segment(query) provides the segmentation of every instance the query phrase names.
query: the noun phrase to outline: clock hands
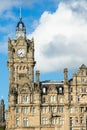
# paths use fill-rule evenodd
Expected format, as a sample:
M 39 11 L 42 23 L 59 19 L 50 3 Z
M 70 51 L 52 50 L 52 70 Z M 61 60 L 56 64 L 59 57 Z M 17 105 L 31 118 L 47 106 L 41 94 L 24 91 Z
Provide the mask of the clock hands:
M 18 52 L 18 56 L 23 57 L 25 56 L 25 50 L 23 49 L 19 49 Z

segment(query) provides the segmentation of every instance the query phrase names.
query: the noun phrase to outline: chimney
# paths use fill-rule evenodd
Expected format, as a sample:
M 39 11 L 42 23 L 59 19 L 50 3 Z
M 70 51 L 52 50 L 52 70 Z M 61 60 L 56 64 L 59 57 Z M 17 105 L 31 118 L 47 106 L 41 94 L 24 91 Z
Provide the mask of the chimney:
M 67 84 L 68 82 L 68 69 L 66 68 L 64 68 L 64 83 Z
M 36 81 L 37 83 L 40 82 L 40 71 L 38 69 L 36 72 Z

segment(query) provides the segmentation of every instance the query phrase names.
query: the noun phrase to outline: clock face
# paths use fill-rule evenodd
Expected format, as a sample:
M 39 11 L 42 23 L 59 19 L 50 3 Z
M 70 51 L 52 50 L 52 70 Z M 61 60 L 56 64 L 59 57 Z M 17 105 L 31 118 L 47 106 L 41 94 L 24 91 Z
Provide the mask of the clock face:
M 24 57 L 26 53 L 25 50 L 26 49 L 19 49 L 17 52 L 18 56 L 20 57 Z

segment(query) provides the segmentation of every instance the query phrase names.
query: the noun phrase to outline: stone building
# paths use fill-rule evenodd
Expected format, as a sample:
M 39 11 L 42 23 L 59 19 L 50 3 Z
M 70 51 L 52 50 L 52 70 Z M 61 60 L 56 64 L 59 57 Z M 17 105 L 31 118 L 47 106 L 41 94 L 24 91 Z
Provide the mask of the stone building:
M 11 40 L 9 37 L 8 42 L 8 61 L 7 63 L 9 71 L 9 90 L 8 103 L 8 107 L 6 111 L 6 130 L 87 130 L 87 67 L 83 64 L 79 69 L 73 76 L 72 79 L 68 80 L 68 71 L 66 67 L 64 70 L 64 81 L 46 81 L 40 82 L 40 73 L 37 69 L 36 74 L 36 82 L 34 82 L 34 68 L 36 61 L 35 63 L 34 56 L 34 40 L 33 38 L 30 40 L 26 38 L 26 29 L 24 24 L 21 18 L 20 19 L 16 28 L 16 39 Z
M 5 122 L 5 109 L 4 100 L 2 100 L 4 99 L 0 100 L 0 126 L 4 124 Z

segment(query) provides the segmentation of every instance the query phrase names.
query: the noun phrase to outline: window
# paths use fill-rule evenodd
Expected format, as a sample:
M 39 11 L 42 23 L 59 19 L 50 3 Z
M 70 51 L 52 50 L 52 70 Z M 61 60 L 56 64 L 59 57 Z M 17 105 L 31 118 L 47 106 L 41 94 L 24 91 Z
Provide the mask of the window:
M 50 107 L 50 112 L 54 112 L 55 111 L 55 107 Z
M 28 108 L 26 107 L 23 108 L 23 113 L 26 113 L 24 114 L 28 113 Z
M 87 106 L 85 109 L 86 113 L 87 111 Z
M 63 88 L 61 87 L 59 87 L 59 94 L 62 94 L 63 92 Z
M 43 94 L 46 94 L 46 89 L 47 88 L 43 87 Z
M 70 92 L 73 92 L 73 88 L 70 88 Z
M 60 124 L 64 125 L 62 124 L 64 124 L 64 119 L 62 118 L 60 118 Z
M 28 102 L 28 96 L 23 96 L 22 98 L 22 102 Z
M 16 69 L 18 69 L 18 66 L 16 66 Z
M 80 100 L 80 96 L 77 97 L 77 101 L 79 104 Z
M 59 118 L 57 117 L 53 117 L 51 122 L 53 123 L 51 124 L 59 124 Z
M 22 66 L 20 66 L 19 70 L 23 69 L 22 68 Z
M 81 91 L 82 93 L 86 93 L 86 88 L 82 88 Z
M 42 98 L 42 103 L 45 103 L 46 101 L 45 97 Z
M 51 123 L 54 124 L 64 124 L 64 118 L 57 117 L 53 117 L 51 120 Z
M 50 96 L 50 102 L 54 101 L 53 100 L 53 96 Z
M 14 73 L 16 68 L 14 67 L 13 67 L 13 68 Z
M 47 108 L 45 107 L 42 108 L 42 113 L 47 113 Z
M 25 74 L 19 74 L 19 80 L 20 80 L 25 77 Z
M 36 110 L 33 106 L 31 109 L 32 114 L 33 114 L 37 111 Z
M 19 113 L 19 110 L 17 106 L 16 109 L 16 113 Z
M 80 117 L 80 123 L 82 124 L 84 120 L 83 121 L 83 117 Z
M 35 103 L 37 103 L 37 98 L 35 94 L 33 97 L 34 104 Z
M 70 113 L 74 112 L 73 111 L 73 108 L 70 108 Z
M 59 103 L 62 103 L 62 97 L 59 98 Z
M 73 96 L 71 94 L 71 98 L 70 96 L 71 101 L 73 101 Z
M 79 108 L 75 107 L 75 112 L 78 112 L 78 109 Z
M 23 126 L 26 127 L 28 126 L 28 118 L 27 117 L 23 119 Z
M 78 123 L 78 117 L 75 117 L 75 123 Z
M 83 83 L 87 80 L 84 78 L 82 78 L 81 81 Z
M 40 123 L 44 124 L 48 124 L 48 122 L 47 118 L 43 117 L 42 118 L 42 122 Z
M 70 130 L 72 130 L 73 122 L 72 117 L 70 117 Z
M 63 107 L 59 107 L 58 110 L 59 113 L 63 113 Z
M 56 99 L 56 97 L 52 95 L 50 97 L 50 102 L 54 102 Z
M 16 126 L 19 126 L 19 120 L 20 119 L 16 118 Z
M 23 71 L 25 68 L 25 66 L 23 66 Z
M 29 72 L 29 67 L 27 65 L 27 69 Z
M 80 110 L 82 113 L 84 111 L 84 107 L 81 107 Z
M 15 81 L 15 77 L 13 77 L 14 82 Z

